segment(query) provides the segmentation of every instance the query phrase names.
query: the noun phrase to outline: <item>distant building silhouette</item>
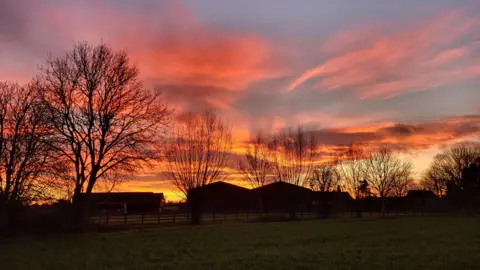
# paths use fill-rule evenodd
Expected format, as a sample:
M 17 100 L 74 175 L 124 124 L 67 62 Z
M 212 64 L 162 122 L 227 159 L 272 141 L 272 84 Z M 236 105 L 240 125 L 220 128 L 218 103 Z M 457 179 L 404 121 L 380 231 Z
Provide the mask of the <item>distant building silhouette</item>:
M 202 212 L 225 212 L 246 211 L 252 208 L 252 201 L 250 197 L 249 189 L 228 183 L 219 181 L 194 189 L 190 194 L 196 193 L 200 197 L 201 209 Z
M 201 208 L 201 212 L 207 213 L 218 212 L 240 212 L 245 211 L 271 213 L 289 213 L 293 218 L 297 212 L 316 212 L 320 215 L 327 217 L 333 212 L 344 212 L 349 210 L 352 199 L 348 192 L 315 192 L 310 189 L 285 182 L 276 182 L 260 187 L 251 190 L 243 187 L 223 182 L 216 182 L 193 190 L 189 194 L 196 197 Z
M 312 192 L 312 198 L 313 208 L 316 213 L 320 216 L 325 218 L 336 212 L 348 212 L 351 206 L 352 200 L 353 200 L 349 193 L 347 192 L 336 191 L 332 192 L 322 192 L 318 191 L 316 192 Z
M 275 182 L 270 184 L 251 190 L 254 198 L 262 197 L 263 205 L 263 210 L 266 212 L 288 212 L 291 216 L 295 216 L 295 213 L 301 211 L 310 211 L 312 204 L 312 190 L 292 184 L 284 182 Z
M 108 193 L 92 193 L 89 199 L 89 211 L 91 212 L 105 210 L 133 213 L 148 212 L 155 212 L 160 211 L 164 204 L 165 200 L 163 193 L 143 192 L 112 192 Z
M 438 198 L 432 191 L 428 190 L 409 190 L 405 198 L 409 209 L 413 211 L 424 213 L 425 212 L 430 212 L 436 210 L 438 203 L 437 204 Z

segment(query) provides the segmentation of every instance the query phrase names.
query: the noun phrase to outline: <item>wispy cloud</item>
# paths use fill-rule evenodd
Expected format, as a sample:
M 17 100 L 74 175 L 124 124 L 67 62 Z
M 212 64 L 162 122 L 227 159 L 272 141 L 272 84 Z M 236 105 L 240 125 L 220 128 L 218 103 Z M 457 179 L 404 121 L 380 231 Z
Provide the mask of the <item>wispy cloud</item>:
M 396 147 L 408 150 L 423 150 L 458 141 L 474 137 L 480 135 L 480 115 L 466 115 L 464 116 L 457 116 L 444 118 L 416 124 L 394 123 L 383 123 L 376 125 L 369 125 L 332 129 L 319 132 L 327 132 L 329 136 L 325 136 L 327 144 L 345 144 L 357 142 L 372 144 L 390 144 Z
M 308 80 L 317 78 L 314 88 L 324 91 L 345 90 L 355 91 L 360 98 L 388 98 L 412 92 L 421 91 L 442 85 L 446 85 L 480 76 L 480 33 L 478 29 L 480 25 L 480 18 L 469 9 L 464 8 L 445 13 L 426 22 L 419 26 L 416 25 L 407 30 L 395 30 L 395 33 L 380 34 L 382 26 L 378 26 L 377 33 L 371 28 L 362 29 L 339 34 L 324 46 L 327 52 L 335 52 L 326 61 L 300 75 L 289 85 L 288 90 L 292 91 Z

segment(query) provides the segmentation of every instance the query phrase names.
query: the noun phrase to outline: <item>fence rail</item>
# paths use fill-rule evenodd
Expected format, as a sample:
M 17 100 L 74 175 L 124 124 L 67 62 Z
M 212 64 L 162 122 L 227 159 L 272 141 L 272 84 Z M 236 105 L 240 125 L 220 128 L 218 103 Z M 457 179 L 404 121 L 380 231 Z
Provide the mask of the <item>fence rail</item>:
M 88 221 L 93 224 L 113 226 L 130 225 L 156 225 L 179 224 L 187 224 L 190 220 L 189 213 L 183 212 L 160 213 L 124 214 L 106 212 L 99 215 L 93 215 L 88 217 Z M 257 213 L 245 212 L 223 213 L 213 213 L 202 213 L 201 218 L 202 223 L 203 222 L 248 221 L 253 221 L 262 219 L 267 220 L 270 218 L 287 218 L 292 217 L 290 213 L 284 212 L 264 213 L 261 215 Z M 397 216 L 420 216 L 433 214 L 434 213 L 412 212 L 397 211 L 395 212 L 388 212 L 386 215 L 390 217 Z M 295 219 L 309 219 L 321 217 L 322 216 L 312 212 L 295 212 Z M 336 212 L 331 215 L 335 217 L 356 217 L 356 212 Z M 362 212 L 362 217 L 380 217 L 382 213 L 378 212 Z

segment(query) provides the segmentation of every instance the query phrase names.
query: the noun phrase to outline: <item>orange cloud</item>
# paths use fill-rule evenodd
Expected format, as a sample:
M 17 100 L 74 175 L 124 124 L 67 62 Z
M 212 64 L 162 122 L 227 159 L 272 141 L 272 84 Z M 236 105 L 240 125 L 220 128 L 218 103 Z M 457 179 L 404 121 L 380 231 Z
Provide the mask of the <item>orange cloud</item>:
M 352 134 L 358 135 L 358 140 L 373 144 L 380 144 L 384 143 L 396 145 L 408 150 L 423 150 L 458 141 L 470 138 L 474 138 L 480 135 L 480 115 L 470 115 L 468 116 L 462 116 L 446 118 L 418 124 L 385 123 L 377 126 L 370 126 L 351 128 L 339 129 L 335 130 L 337 133 Z M 369 137 L 366 134 L 375 135 Z
M 480 43 L 473 39 L 480 33 L 476 30 L 480 25 L 480 18 L 466 18 L 464 9 L 459 9 L 439 16 L 419 27 L 394 34 L 373 36 L 370 30 L 351 31 L 334 38 L 331 44 L 327 42 L 326 49 L 334 47 L 347 49 L 342 55 L 338 53 L 316 67 L 301 74 L 288 86 L 288 91 L 292 91 L 309 79 L 320 77 L 314 87 L 326 91 L 345 89 L 352 89 L 362 98 L 382 97 L 387 98 L 410 92 L 426 90 L 430 88 L 476 77 L 480 75 L 479 69 L 480 59 L 471 56 L 480 53 Z M 466 45 L 459 46 L 455 44 L 460 40 L 467 41 Z M 358 48 L 352 49 L 351 43 L 358 44 Z
M 143 52 L 135 55 L 142 64 L 143 76 L 156 78 L 164 84 L 174 84 L 208 86 L 222 88 L 230 90 L 238 90 L 244 88 L 253 81 L 278 75 L 272 67 L 268 67 L 266 63 L 269 57 L 269 47 L 260 37 L 245 35 L 224 34 L 212 32 L 198 34 L 192 32 L 192 36 L 176 36 L 164 38 L 152 51 Z
M 141 69 L 141 76 L 153 84 L 162 88 L 171 102 L 175 103 L 188 110 L 192 110 L 192 104 L 196 109 L 208 106 L 223 109 L 229 109 L 231 103 L 235 101 L 237 93 L 246 88 L 252 83 L 266 79 L 285 75 L 285 68 L 279 67 L 274 58 L 271 46 L 268 41 L 258 35 L 249 33 L 225 31 L 201 24 L 187 8 L 178 3 L 173 5 L 169 14 L 173 14 L 175 21 L 164 21 L 155 29 L 143 29 L 136 38 L 128 37 L 120 43 L 132 42 L 129 51 Z
M 140 13 L 123 8 L 121 4 L 86 0 L 91 4 L 66 5 L 54 5 L 50 3 L 33 3 L 26 17 L 17 11 L 21 9 L 22 4 L 13 2 L 5 12 L 15 13 L 21 19 L 16 29 L 11 30 L 25 46 L 27 52 L 39 49 L 42 61 L 51 50 L 53 55 L 60 55 L 76 41 L 86 41 L 96 44 L 101 40 L 116 49 L 127 49 L 130 59 L 138 65 L 141 77 L 147 82 L 148 86 L 157 86 L 165 88 L 165 92 L 173 93 L 178 100 L 169 100 L 176 105 L 184 106 L 181 101 L 190 102 L 193 95 L 197 103 L 205 103 L 214 107 L 227 108 L 235 99 L 231 92 L 238 92 L 254 82 L 283 74 L 283 69 L 277 65 L 271 51 L 271 44 L 261 36 L 250 32 L 234 32 L 204 24 L 198 20 L 193 12 L 179 1 L 158 1 L 152 4 L 152 9 Z M 29 31 L 20 31 L 22 25 L 29 25 Z M 34 70 L 40 62 L 36 62 L 31 64 Z M 12 58 L 17 66 L 19 57 Z M 0 72 L 4 64 L 7 69 L 6 64 L 0 62 Z M 27 0 L 20 0 L 25 5 Z

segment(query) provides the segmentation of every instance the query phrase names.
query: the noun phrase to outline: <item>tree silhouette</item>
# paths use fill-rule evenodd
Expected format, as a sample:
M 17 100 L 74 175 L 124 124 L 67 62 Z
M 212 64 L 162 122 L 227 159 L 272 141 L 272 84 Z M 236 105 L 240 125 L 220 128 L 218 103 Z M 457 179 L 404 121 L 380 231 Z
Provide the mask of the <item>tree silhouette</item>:
M 48 59 L 45 66 L 41 67 L 38 82 L 42 105 L 46 110 L 50 127 L 55 133 L 55 149 L 70 166 L 71 175 L 67 180 L 73 182 L 73 195 L 74 217 L 76 221 L 82 221 L 88 197 L 99 180 L 115 179 L 119 175 L 132 174 L 159 157 L 157 147 L 164 134 L 170 111 L 161 103 L 159 91 L 146 90 L 138 79 L 139 70 L 131 64 L 125 51 L 115 51 L 103 44 L 93 46 L 86 43 L 81 43 L 74 46 L 73 50 L 62 57 Z
M 270 153 L 267 143 L 268 143 L 266 139 L 262 136 L 259 132 L 246 148 L 245 159 L 239 162 L 239 168 L 243 175 L 245 180 L 249 183 L 252 188 L 257 188 L 263 186 L 269 182 L 269 177 L 272 177 L 271 173 L 273 165 L 269 159 Z
M 329 161 L 315 167 L 309 181 L 309 185 L 312 190 L 324 192 L 328 192 L 335 191 L 336 188 L 340 189 L 341 176 L 338 167 L 337 169 L 338 160 L 332 160 L 334 161 Z
M 398 197 L 403 197 L 407 195 L 409 190 L 412 190 L 417 189 L 418 185 L 415 183 L 411 173 L 406 173 L 409 171 L 405 171 L 405 173 L 400 173 L 396 179 L 395 178 L 394 185 L 392 191 L 392 195 Z
M 441 197 L 445 195 L 446 193 L 447 182 L 449 177 L 444 173 L 438 160 L 434 158 L 433 162 L 427 170 L 423 174 L 422 179 L 420 184 L 423 189 L 429 190 L 433 192 L 436 196 Z
M 385 146 L 382 146 L 376 151 L 371 152 L 365 160 L 364 172 L 364 176 L 369 185 L 376 193 L 379 196 L 381 204 L 381 213 L 384 217 L 386 212 L 385 205 L 385 198 L 393 193 L 395 187 L 399 185 L 401 180 L 408 179 L 411 177 L 412 169 L 410 162 L 400 159 L 393 151 L 393 150 Z
M 206 185 L 222 179 L 226 176 L 223 171 L 227 164 L 231 149 L 232 143 L 231 130 L 213 111 L 206 111 L 200 114 L 188 113 L 181 118 L 176 128 L 174 129 L 172 139 L 169 143 L 167 154 L 168 163 L 168 175 L 172 183 L 175 187 L 186 195 L 191 214 L 191 220 L 192 224 L 198 224 L 200 220 L 202 199 L 201 188 Z
M 286 182 L 300 186 L 306 186 L 311 175 L 315 158 L 315 152 L 317 147 L 317 143 L 314 134 L 310 132 L 306 132 L 300 125 L 297 129 L 291 129 L 283 130 L 274 135 L 273 139 L 270 144 L 273 155 L 274 171 L 274 181 Z
M 339 167 L 340 169 L 341 175 L 346 185 L 347 189 L 355 200 L 356 216 L 361 217 L 360 199 L 364 196 L 365 192 L 366 185 L 365 179 L 364 160 L 366 156 L 364 152 L 364 146 L 360 144 L 351 144 L 348 148 L 343 154 L 341 158 L 341 163 Z
M 51 135 L 44 120 L 44 112 L 35 95 L 35 89 L 33 85 L 22 86 L 12 82 L 0 82 L 0 210 L 6 210 L 1 214 L 7 214 L 7 221 L 11 221 L 17 213 L 18 207 L 36 200 L 46 200 L 49 192 L 48 179 L 54 175 L 53 164 L 58 164 L 55 154 L 49 146 Z
M 475 209 L 480 192 L 479 173 L 476 166 L 480 166 L 480 146 L 474 144 L 464 143 L 448 149 L 434 157 L 434 160 L 424 175 L 423 184 L 429 188 L 434 192 L 440 195 L 446 194 L 452 206 L 470 211 Z
M 255 137 L 249 144 L 246 149 L 244 160 L 239 161 L 239 169 L 243 175 L 244 179 L 249 183 L 252 188 L 258 188 L 263 186 L 270 182 L 273 175 L 272 176 L 273 163 L 269 160 L 271 156 L 271 152 L 267 145 L 268 143 L 264 136 L 259 132 Z M 263 197 L 260 191 L 259 193 L 258 202 L 258 211 L 261 215 L 263 212 Z
M 445 195 L 447 184 L 447 182 L 451 181 L 451 183 L 462 189 L 464 184 L 465 176 L 465 170 L 469 167 L 476 164 L 480 157 L 480 148 L 478 145 L 465 143 L 450 148 L 435 156 L 433 162 L 423 175 L 422 185 L 426 188 L 433 191 L 438 196 Z

